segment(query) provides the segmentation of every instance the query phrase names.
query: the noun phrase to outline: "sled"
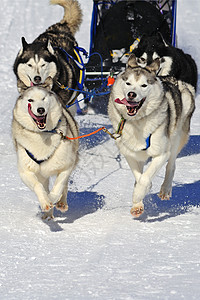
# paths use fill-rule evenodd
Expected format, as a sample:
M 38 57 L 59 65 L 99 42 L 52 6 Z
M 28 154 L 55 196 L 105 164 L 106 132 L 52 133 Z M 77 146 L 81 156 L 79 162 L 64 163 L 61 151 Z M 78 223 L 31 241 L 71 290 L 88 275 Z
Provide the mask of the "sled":
M 106 105 L 102 105 L 102 99 L 106 99 L 114 80 L 115 76 L 124 69 L 129 55 L 138 44 L 142 35 L 145 34 L 150 35 L 159 31 L 167 42 L 175 46 L 176 42 L 176 18 L 177 0 L 142 0 L 138 1 L 134 0 L 93 0 L 93 8 L 90 35 L 90 39 L 89 60 L 85 67 L 86 75 L 84 83 L 86 89 L 89 93 L 85 102 L 90 104 L 96 112 L 106 113 Z

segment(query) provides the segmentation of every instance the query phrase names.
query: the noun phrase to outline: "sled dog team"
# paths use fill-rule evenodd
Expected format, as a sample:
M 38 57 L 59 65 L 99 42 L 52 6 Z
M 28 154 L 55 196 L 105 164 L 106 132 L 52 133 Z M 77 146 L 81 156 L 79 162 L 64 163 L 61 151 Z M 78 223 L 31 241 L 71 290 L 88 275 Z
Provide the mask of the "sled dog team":
M 44 218 L 52 218 L 54 206 L 62 212 L 67 211 L 68 207 L 67 203 L 68 181 L 70 175 L 78 162 L 78 140 L 72 138 L 79 137 L 78 127 L 71 111 L 66 108 L 66 104 L 70 104 L 76 97 L 77 93 L 70 90 L 64 91 L 60 89 L 60 85 L 66 85 L 73 89 L 77 89 L 80 71 L 76 61 L 76 51 L 77 43 L 74 36 L 81 23 L 82 17 L 80 6 L 77 0 L 50 0 L 51 4 L 60 4 L 64 9 L 64 17 L 60 22 L 51 26 L 30 44 L 22 37 L 22 47 L 17 56 L 13 68 L 17 78 L 17 86 L 20 94 L 16 102 L 13 112 L 12 132 L 14 144 L 17 152 L 19 174 L 26 185 L 37 195 Z M 131 213 L 134 217 L 139 217 L 144 211 L 143 199 L 150 189 L 153 177 L 166 162 L 165 177 L 159 193 L 160 200 L 168 200 L 171 196 L 176 157 L 188 140 L 190 128 L 190 122 L 195 106 L 194 100 L 197 83 L 197 69 L 194 60 L 181 50 L 165 43 L 161 35 L 157 34 L 151 37 L 143 36 L 138 46 L 130 56 L 125 70 L 118 75 L 111 91 L 108 107 L 108 114 L 115 133 L 121 124 L 124 129 L 117 135 L 116 142 L 120 152 L 126 159 L 134 175 L 133 194 Z M 54 187 L 49 191 L 49 177 L 56 175 Z M 151 159 L 144 171 L 145 161 Z M 71 139 L 62 138 L 66 136 Z

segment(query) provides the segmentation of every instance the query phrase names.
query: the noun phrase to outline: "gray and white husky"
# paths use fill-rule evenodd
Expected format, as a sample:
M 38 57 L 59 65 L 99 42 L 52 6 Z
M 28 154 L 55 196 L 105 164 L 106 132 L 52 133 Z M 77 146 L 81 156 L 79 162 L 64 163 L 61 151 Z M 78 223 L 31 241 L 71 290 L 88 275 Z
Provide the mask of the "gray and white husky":
M 34 86 L 24 90 L 25 85 L 21 83 L 21 90 L 22 92 L 17 101 L 13 111 L 12 131 L 13 139 L 17 154 L 18 162 L 18 167 L 19 173 L 23 181 L 29 188 L 35 192 L 38 198 L 40 205 L 45 217 L 53 217 L 53 207 L 55 203 L 57 209 L 65 212 L 68 208 L 67 201 L 68 179 L 77 162 L 78 156 L 78 144 L 77 140 L 71 140 L 63 139 L 60 133 L 71 138 L 78 136 L 78 130 L 76 122 L 70 113 L 63 108 L 57 96 L 51 89 L 53 83 L 50 77 L 45 80 L 44 86 Z M 49 178 L 54 175 L 57 175 L 53 188 L 49 192 Z
M 53 87 L 53 91 L 59 94 L 63 106 L 70 103 L 76 96 L 76 92 L 69 90 L 64 90 L 59 87 L 63 85 L 73 89 L 77 89 L 77 81 L 79 81 L 80 69 L 77 63 L 78 58 L 75 49 L 77 43 L 74 37 L 75 32 L 78 30 L 82 20 L 82 12 L 79 4 L 77 0 L 50 0 L 51 4 L 60 4 L 64 9 L 64 17 L 60 22 L 51 26 L 30 44 L 27 43 L 24 37 L 22 39 L 22 47 L 17 56 L 13 66 L 14 72 L 19 80 L 21 80 L 27 87 L 44 83 L 47 77 L 52 77 L 54 82 Z M 21 89 L 19 85 L 17 89 Z
M 160 65 L 158 72 L 158 76 L 170 76 L 182 81 L 191 84 L 197 90 L 198 73 L 196 64 L 194 60 L 190 55 L 185 53 L 180 49 L 173 46 L 165 42 L 161 34 L 159 32 L 155 34 L 150 36 L 143 36 L 137 47 L 133 52 L 137 58 L 137 63 L 142 67 L 144 67 L 151 64 L 154 60 L 159 59 Z
M 131 213 L 134 217 L 138 217 L 143 213 L 144 209 L 143 199 L 149 191 L 151 187 L 152 179 L 161 167 L 167 162 L 165 177 L 159 195 L 162 200 L 169 199 L 171 195 L 173 178 L 175 169 L 175 161 L 178 154 L 187 142 L 189 134 L 191 117 L 195 108 L 194 98 L 195 90 L 191 85 L 169 77 L 161 79 L 155 76 L 159 68 L 159 60 L 154 61 L 151 65 L 144 68 L 137 65 L 136 58 L 133 54 L 129 58 L 126 70 L 119 75 L 113 86 L 110 96 L 108 108 L 108 113 L 114 129 L 117 133 L 119 127 L 124 127 L 120 134 L 117 135 L 116 143 L 120 151 L 125 157 L 135 177 L 135 185 L 133 193 L 133 205 L 131 209 Z M 144 172 L 144 164 L 151 157 L 151 161 Z

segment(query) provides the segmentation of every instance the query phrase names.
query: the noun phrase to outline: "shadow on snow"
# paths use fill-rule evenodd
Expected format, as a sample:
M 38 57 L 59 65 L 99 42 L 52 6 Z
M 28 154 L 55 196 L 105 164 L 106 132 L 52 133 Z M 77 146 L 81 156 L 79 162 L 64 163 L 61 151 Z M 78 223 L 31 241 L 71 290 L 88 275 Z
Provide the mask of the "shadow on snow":
M 146 196 L 144 201 L 145 207 L 145 212 L 138 220 L 145 222 L 153 222 L 160 221 L 183 214 L 189 211 L 191 207 L 200 206 L 200 196 L 199 192 L 200 186 L 200 181 L 197 182 L 173 187 L 172 198 L 167 201 L 161 201 L 156 194 Z M 43 220 L 50 228 L 50 230 L 55 232 L 64 230 L 59 224 L 72 223 L 78 219 L 88 214 L 91 214 L 102 208 L 105 204 L 104 197 L 103 195 L 99 195 L 95 192 L 88 191 L 80 192 L 76 192 L 68 191 L 68 202 L 69 208 L 66 213 L 61 213 L 55 209 L 54 216 L 62 219 L 47 221 Z M 181 152 L 178 157 L 184 157 L 200 153 L 200 136 L 195 135 L 190 137 L 188 143 Z M 82 139 L 81 143 L 82 149 L 87 148 L 92 148 L 101 143 L 105 142 L 110 138 L 101 131 L 100 133 L 87 139 Z M 84 130 L 84 134 L 93 131 L 88 129 Z M 111 125 L 106 127 L 111 131 Z
M 90 192 L 86 191 L 82 192 L 73 192 L 69 191 L 68 194 L 68 204 L 69 208 L 67 212 L 63 213 L 55 209 L 54 210 L 54 217 L 57 218 L 61 218 L 59 219 L 47 220 L 43 220 L 49 227 L 51 231 L 55 232 L 57 231 L 61 231 L 63 230 L 60 224 L 73 223 L 77 220 L 88 214 L 92 214 L 98 210 L 98 209 L 102 209 L 105 204 L 104 198 L 106 198 L 102 195 L 100 195 L 95 192 Z
M 138 220 L 146 222 L 153 222 L 162 221 L 169 218 L 184 214 L 190 211 L 191 208 L 200 206 L 200 195 L 199 191 L 200 187 L 200 181 L 198 181 L 193 183 L 181 185 L 173 187 L 172 192 L 172 197 L 170 200 L 166 200 L 162 201 L 155 193 L 151 195 L 146 197 L 144 201 L 145 209 L 144 213 Z
M 198 135 L 191 135 L 188 142 L 182 150 L 178 156 L 179 158 L 182 157 L 188 156 L 196 154 L 199 154 L 200 152 L 200 136 Z

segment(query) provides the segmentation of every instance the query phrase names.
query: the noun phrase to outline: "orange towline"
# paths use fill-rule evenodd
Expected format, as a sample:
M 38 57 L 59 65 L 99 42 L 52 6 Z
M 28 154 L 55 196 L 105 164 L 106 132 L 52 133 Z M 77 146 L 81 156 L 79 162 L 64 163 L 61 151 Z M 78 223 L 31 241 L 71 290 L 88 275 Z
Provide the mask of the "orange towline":
M 97 133 L 102 130 L 103 130 L 107 129 L 104 127 L 102 127 L 88 134 L 83 135 L 76 137 L 71 138 L 67 136 L 63 136 L 63 138 L 70 140 L 74 140 L 79 139 L 93 135 Z

